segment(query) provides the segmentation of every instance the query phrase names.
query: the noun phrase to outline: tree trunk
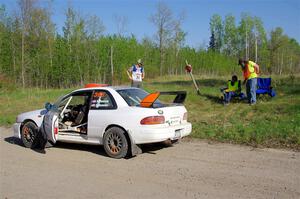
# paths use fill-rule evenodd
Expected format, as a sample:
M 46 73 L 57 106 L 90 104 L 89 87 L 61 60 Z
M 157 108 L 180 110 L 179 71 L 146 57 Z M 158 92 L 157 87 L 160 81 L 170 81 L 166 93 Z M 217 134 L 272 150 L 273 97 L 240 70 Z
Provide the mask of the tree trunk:
M 293 63 L 293 60 L 291 55 L 290 60 L 290 72 L 289 70 L 290 74 L 293 74 L 293 69 L 292 71 L 293 65 L 292 67 Z M 297 72 L 297 71 L 296 70 L 296 72 Z
M 274 50 L 270 49 L 270 65 L 268 71 L 270 74 L 271 75 L 272 74 L 273 60 L 273 51 Z
M 160 76 L 162 76 L 163 72 L 163 52 L 164 54 L 163 49 L 163 29 L 162 24 L 160 27 L 159 40 L 160 57 Z
M 281 61 L 279 75 L 283 74 L 282 73 L 284 63 L 283 58 L 283 53 L 282 51 L 281 57 Z
M 50 59 L 50 73 L 52 71 L 53 65 L 52 49 L 51 42 L 50 41 L 50 37 L 48 40 L 49 53 Z M 46 80 L 46 89 L 48 86 L 47 82 L 48 80 L 47 78 Z M 49 71 L 47 71 L 46 73 L 47 75 Z M 55 86 L 57 86 L 56 84 Z
M 24 47 L 25 43 L 24 45 L 25 41 L 25 35 L 24 31 L 26 30 L 23 29 L 22 33 L 22 37 L 21 46 L 22 44 L 21 51 L 21 75 L 22 83 L 22 87 L 25 88 L 25 70 L 24 57 L 25 45 Z
M 113 58 L 113 46 L 111 46 L 110 54 L 110 58 L 111 70 L 111 85 L 113 85 L 114 81 L 113 83 L 114 77 L 114 73 Z
M 11 36 L 11 44 L 12 52 L 13 66 L 13 74 L 14 82 L 17 83 L 17 79 L 16 68 L 16 54 L 13 38 L 13 33 Z
M 258 59 L 258 54 L 257 56 L 258 50 L 257 42 L 257 38 L 255 35 L 255 63 L 257 63 Z
M 246 23 L 246 27 L 245 34 L 246 32 L 245 43 L 245 59 L 248 60 L 249 59 L 248 50 L 248 36 L 247 29 L 247 25 Z
M 163 72 L 163 51 L 161 47 L 160 49 L 160 76 L 162 76 Z
M 76 52 L 76 62 L 75 62 L 78 67 L 80 78 L 80 86 L 83 86 L 83 75 L 81 67 L 79 61 L 78 52 Z

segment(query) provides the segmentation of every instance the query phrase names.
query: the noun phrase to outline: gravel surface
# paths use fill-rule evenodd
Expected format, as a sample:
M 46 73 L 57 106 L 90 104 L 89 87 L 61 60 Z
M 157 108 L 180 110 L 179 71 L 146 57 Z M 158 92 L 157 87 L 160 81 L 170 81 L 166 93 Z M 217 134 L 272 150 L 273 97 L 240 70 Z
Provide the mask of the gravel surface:
M 20 146 L 18 140 L 12 137 L 12 129 L 0 127 L 0 170 L 0 198 L 123 198 L 181 198 L 291 198 L 300 198 L 300 152 L 272 149 L 256 149 L 244 146 L 217 143 L 211 144 L 204 141 L 194 140 L 184 140 L 172 147 L 164 148 L 158 145 L 151 145 L 144 147 L 144 152 L 137 157 L 117 160 L 107 157 L 101 146 L 94 146 L 60 143 L 54 147 L 46 149 L 45 154 L 34 151 Z

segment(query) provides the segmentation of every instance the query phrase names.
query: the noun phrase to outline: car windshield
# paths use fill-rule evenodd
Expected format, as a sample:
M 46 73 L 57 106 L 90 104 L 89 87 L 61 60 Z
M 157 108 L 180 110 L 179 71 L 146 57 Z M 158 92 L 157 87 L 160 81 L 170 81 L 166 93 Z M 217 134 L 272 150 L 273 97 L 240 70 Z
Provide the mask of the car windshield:
M 130 106 L 139 106 L 141 101 L 148 95 L 149 95 L 149 93 L 141 89 L 131 88 L 133 89 L 121 89 L 116 91 L 123 97 L 123 98 L 127 103 Z M 159 105 L 157 104 L 161 104 L 162 103 L 158 100 L 156 100 L 154 104 Z
M 58 97 L 60 98 L 52 105 L 51 110 L 55 111 L 60 112 L 64 106 L 65 106 L 68 101 L 70 96 L 69 95 L 67 96 L 63 95 L 65 96 Z

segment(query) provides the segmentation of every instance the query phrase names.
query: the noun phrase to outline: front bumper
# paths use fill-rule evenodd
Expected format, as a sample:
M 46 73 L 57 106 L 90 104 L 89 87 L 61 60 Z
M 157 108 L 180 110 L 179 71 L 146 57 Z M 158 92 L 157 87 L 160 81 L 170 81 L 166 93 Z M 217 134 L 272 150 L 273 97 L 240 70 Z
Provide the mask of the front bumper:
M 140 127 L 132 136 L 135 143 L 135 144 L 139 144 L 152 143 L 164 141 L 169 139 L 174 140 L 187 136 L 191 133 L 192 129 L 192 124 L 188 122 L 183 124 L 165 127 L 160 127 L 150 126 Z
M 14 133 L 14 137 L 19 138 L 21 138 L 20 129 L 22 123 L 14 123 L 13 128 Z

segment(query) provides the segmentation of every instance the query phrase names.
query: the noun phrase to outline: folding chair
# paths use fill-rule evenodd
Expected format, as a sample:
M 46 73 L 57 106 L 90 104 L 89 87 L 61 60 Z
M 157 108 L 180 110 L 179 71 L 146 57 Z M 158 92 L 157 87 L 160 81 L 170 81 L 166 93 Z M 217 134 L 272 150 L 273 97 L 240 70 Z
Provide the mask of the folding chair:
M 271 78 L 257 78 L 257 87 L 256 94 L 258 95 L 263 94 L 267 94 L 272 97 L 275 97 L 276 93 L 273 89 L 273 87 L 271 85 Z

